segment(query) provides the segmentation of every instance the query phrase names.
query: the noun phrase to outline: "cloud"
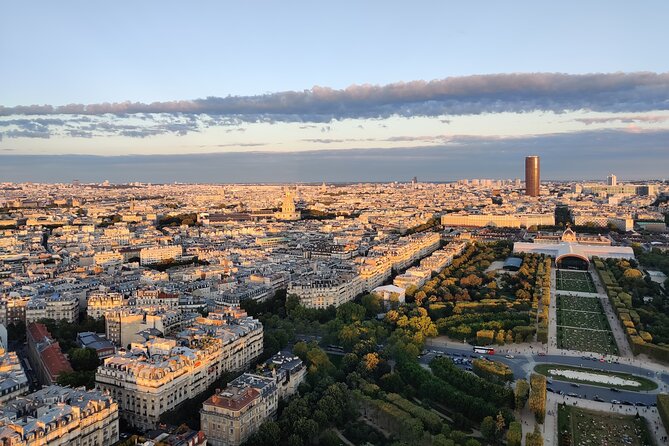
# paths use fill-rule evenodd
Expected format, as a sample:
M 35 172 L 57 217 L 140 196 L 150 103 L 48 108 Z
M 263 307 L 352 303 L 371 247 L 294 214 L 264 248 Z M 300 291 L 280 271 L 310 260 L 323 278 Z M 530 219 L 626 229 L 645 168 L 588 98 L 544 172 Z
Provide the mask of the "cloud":
M 170 134 L 182 136 L 192 132 L 199 132 L 203 126 L 218 125 L 237 125 L 241 123 L 236 120 L 202 118 L 197 115 L 143 114 L 137 115 L 105 115 L 95 116 L 63 115 L 63 118 L 26 118 L 0 119 L 0 137 L 15 138 L 47 138 L 51 136 L 64 136 L 78 138 L 90 138 L 98 136 L 121 136 L 137 138 L 144 138 L 164 134 Z M 245 131 L 242 127 L 234 131 Z
M 575 75 L 556 73 L 493 74 L 446 78 L 442 80 L 402 82 L 385 85 L 354 85 L 340 90 L 316 86 L 309 90 L 281 92 L 254 96 L 209 97 L 202 99 L 146 103 L 132 102 L 89 104 L 70 104 L 62 106 L 36 105 L 8 107 L 0 106 L 0 116 L 23 115 L 71 115 L 200 114 L 212 116 L 226 116 L 246 122 L 311 122 L 326 123 L 337 119 L 360 118 L 382 118 L 392 116 L 430 116 L 512 112 L 587 110 L 617 112 L 637 112 L 669 109 L 669 73 L 637 72 L 633 73 L 589 74 Z
M 669 120 L 669 116 L 649 115 L 625 115 L 621 116 L 610 116 L 604 117 L 582 118 L 575 119 L 574 121 L 582 123 L 586 125 L 599 124 L 605 124 L 614 122 L 629 123 L 661 123 Z

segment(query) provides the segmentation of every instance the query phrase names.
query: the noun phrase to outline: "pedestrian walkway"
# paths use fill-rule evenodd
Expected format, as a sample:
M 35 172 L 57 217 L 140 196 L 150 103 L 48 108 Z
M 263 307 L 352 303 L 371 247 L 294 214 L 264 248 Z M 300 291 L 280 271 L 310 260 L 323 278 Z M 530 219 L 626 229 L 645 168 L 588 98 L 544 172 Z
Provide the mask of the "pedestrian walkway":
M 599 298 L 603 308 L 618 348 L 619 352 L 619 356 L 629 358 L 634 356 L 624 332 L 622 326 L 613 310 L 610 300 L 600 279 L 593 266 L 592 265 L 589 271 L 597 289 Z

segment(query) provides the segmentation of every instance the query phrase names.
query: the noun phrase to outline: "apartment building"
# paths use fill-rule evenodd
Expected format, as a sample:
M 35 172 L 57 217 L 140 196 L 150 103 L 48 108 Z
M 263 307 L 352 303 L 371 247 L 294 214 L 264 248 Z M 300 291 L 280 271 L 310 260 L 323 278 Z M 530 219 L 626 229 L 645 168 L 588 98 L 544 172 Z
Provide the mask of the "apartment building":
M 68 373 L 73 371 L 72 367 L 60 348 L 59 344 L 51 335 L 46 326 L 40 323 L 30 323 L 27 327 L 28 358 L 36 374 L 38 379 L 42 384 L 49 385 L 56 383 L 59 375 L 63 373 Z
M 96 319 L 103 317 L 105 312 L 119 308 L 124 305 L 124 298 L 121 293 L 97 290 L 95 291 L 89 292 L 87 300 L 87 315 Z
M 16 293 L 10 293 L 9 297 L 0 298 L 0 324 L 7 326 L 11 324 L 15 324 L 21 322 L 25 323 L 26 319 L 26 308 L 31 299 L 29 296 L 21 296 Z
M 29 392 L 29 382 L 20 360 L 15 352 L 7 351 L 1 339 L 0 342 L 0 407 L 8 401 Z
M 484 227 L 488 226 L 497 227 L 508 227 L 515 228 L 536 226 L 543 225 L 555 225 L 555 217 L 554 213 L 540 214 L 521 214 L 517 215 L 511 214 L 493 214 L 485 213 L 479 214 L 457 213 L 444 214 L 441 218 L 441 225 L 447 226 Z
M 84 390 L 52 385 L 26 396 L 17 398 L 0 406 L 0 444 L 7 446 L 110 446 L 119 441 L 118 406 L 112 398 L 98 390 Z
M 144 248 L 140 249 L 140 265 L 150 265 L 165 262 L 170 260 L 175 261 L 181 261 L 183 254 L 183 247 L 180 245 L 172 245 L 168 246 L 160 246 Z
M 311 272 L 303 275 L 290 283 L 287 292 L 298 296 L 302 305 L 308 308 L 326 308 L 330 306 L 338 306 L 344 303 L 352 300 L 363 291 L 362 284 L 360 277 L 356 274 L 346 272 L 342 273 L 338 272 L 331 272 L 327 274 L 323 274 Z
M 170 293 L 164 292 L 158 289 L 140 289 L 135 292 L 133 299 L 135 306 L 142 307 L 153 307 L 174 308 L 178 308 L 179 304 L 179 294 L 175 293 Z
M 119 404 L 121 415 L 129 424 L 140 429 L 152 429 L 158 422 L 161 414 L 174 408 L 182 402 L 203 392 L 226 371 L 243 370 L 262 353 L 263 331 L 261 323 L 242 312 L 223 314 L 214 314 L 208 318 L 200 318 L 190 327 L 173 339 L 153 338 L 144 342 L 131 344 L 130 349 L 106 359 L 96 372 L 96 383 L 98 388 L 108 391 Z
M 215 394 L 205 401 L 200 412 L 201 428 L 206 435 L 209 443 L 214 446 L 237 446 L 241 444 L 257 431 L 261 424 L 268 419 L 275 418 L 279 400 L 293 394 L 306 375 L 306 369 L 300 359 L 285 352 L 280 352 L 272 357 L 265 365 L 264 369 L 257 374 L 246 373 L 231 382 L 222 390 L 217 390 Z
M 77 297 L 68 293 L 64 294 L 55 293 L 50 296 L 31 299 L 26 308 L 26 323 L 35 322 L 42 319 L 65 320 L 71 323 L 77 321 L 79 317 L 79 301 Z
M 117 346 L 124 347 L 134 342 L 141 342 L 151 335 L 165 336 L 176 332 L 182 328 L 195 317 L 177 310 L 159 307 L 133 307 L 126 306 L 104 312 L 106 338 Z

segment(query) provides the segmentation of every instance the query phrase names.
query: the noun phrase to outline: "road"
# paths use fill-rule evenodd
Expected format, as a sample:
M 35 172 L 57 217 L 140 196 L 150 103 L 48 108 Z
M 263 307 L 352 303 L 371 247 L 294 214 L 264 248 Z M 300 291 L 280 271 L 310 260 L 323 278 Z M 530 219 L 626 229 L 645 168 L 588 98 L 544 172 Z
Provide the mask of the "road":
M 656 381 L 659 385 L 656 390 L 638 392 L 625 390 L 613 391 L 606 387 L 579 384 L 577 388 L 570 383 L 559 381 L 554 378 L 549 387 L 556 393 L 562 391 L 565 395 L 570 393 L 577 394 L 580 398 L 595 401 L 595 395 L 609 403 L 613 400 L 623 401 L 635 404 L 653 405 L 656 401 L 656 395 L 669 386 L 669 373 L 656 371 L 630 364 L 601 362 L 577 356 L 549 355 L 534 355 L 514 354 L 512 359 L 507 358 L 503 355 L 495 355 L 491 358 L 506 364 L 512 369 L 515 379 L 528 378 L 536 365 L 543 363 L 591 368 L 606 371 L 612 371 L 637 375 Z M 468 345 L 457 345 L 441 346 L 432 344 L 428 347 L 428 353 L 420 358 L 420 362 L 426 366 L 437 354 L 447 355 L 451 354 L 455 358 L 465 358 L 469 360 L 474 356 L 472 347 Z M 462 368 L 466 368 L 469 364 L 458 364 Z

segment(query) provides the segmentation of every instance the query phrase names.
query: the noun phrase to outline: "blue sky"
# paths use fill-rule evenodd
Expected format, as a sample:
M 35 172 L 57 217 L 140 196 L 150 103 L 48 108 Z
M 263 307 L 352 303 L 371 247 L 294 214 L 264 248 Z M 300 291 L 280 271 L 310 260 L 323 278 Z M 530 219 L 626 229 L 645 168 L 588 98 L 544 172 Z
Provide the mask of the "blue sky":
M 331 2 L 169 2 L 11 1 L 0 4 L 0 61 L 0 155 L 148 155 L 262 151 L 271 152 L 428 147 L 445 151 L 462 141 L 480 140 L 493 157 L 502 155 L 501 139 L 517 138 L 530 141 L 568 134 L 581 137 L 581 152 L 595 132 L 616 132 L 633 148 L 629 134 L 644 134 L 662 144 L 669 129 L 669 60 L 667 56 L 669 1 L 467 2 L 343 1 Z M 161 102 L 159 107 L 99 106 L 126 102 L 146 104 Z M 527 73 L 530 77 L 519 79 L 470 76 Z M 535 76 L 531 73 L 565 73 L 573 77 Z M 205 102 L 177 102 L 230 96 L 234 98 Z M 411 98 L 395 94 L 402 82 Z M 649 166 L 648 175 L 660 175 L 657 163 Z M 54 108 L 70 104 L 94 105 L 87 108 Z M 51 105 L 47 113 L 30 105 Z M 656 73 L 651 81 L 636 72 Z M 527 92 L 519 90 L 525 83 L 535 89 Z M 396 86 L 377 91 L 368 86 Z M 614 73 L 628 73 L 624 79 L 616 78 Z M 589 79 L 577 75 L 604 74 Z M 447 79 L 461 79 L 454 87 Z

